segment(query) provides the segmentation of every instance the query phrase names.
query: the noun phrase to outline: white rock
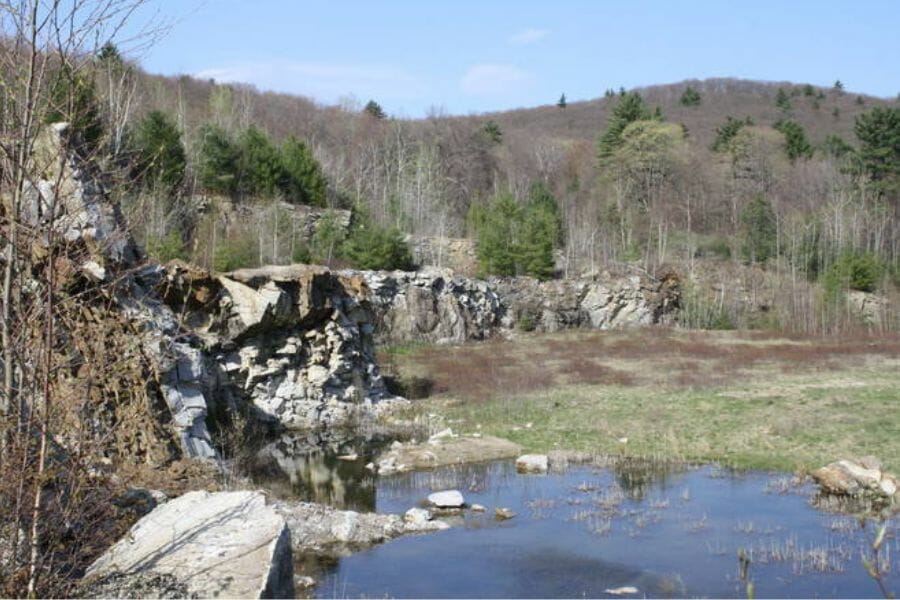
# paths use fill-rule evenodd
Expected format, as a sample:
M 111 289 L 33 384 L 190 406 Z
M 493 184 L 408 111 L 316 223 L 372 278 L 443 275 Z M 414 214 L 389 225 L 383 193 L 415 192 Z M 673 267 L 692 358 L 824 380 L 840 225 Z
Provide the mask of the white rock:
M 429 442 L 433 442 L 454 437 L 453 432 L 451 428 L 447 428 L 440 431 L 429 437 Z
M 440 508 L 461 508 L 466 504 L 463 495 L 457 490 L 446 490 L 433 493 L 428 496 L 428 502 L 434 506 Z
M 897 491 L 897 487 L 896 483 L 893 479 L 886 477 L 879 482 L 879 486 L 882 492 L 885 496 L 890 497 L 894 496 Z
M 623 586 L 621 587 L 604 589 L 605 593 L 613 595 L 622 595 L 637 594 L 639 591 L 637 587 L 631 586 Z
M 484 512 L 487 510 L 486 509 L 483 505 L 475 503 L 477 504 L 471 504 L 471 510 L 474 512 Z
M 202 597 L 293 597 L 294 588 L 290 533 L 283 518 L 265 504 L 263 493 L 250 491 L 209 493 L 204 491 L 193 491 L 162 504 L 135 524 L 127 536 L 115 544 L 91 565 L 86 574 L 101 576 L 119 572 L 126 575 L 156 573 L 170 575 L 187 586 L 189 593 Z
M 404 515 L 404 520 L 407 524 L 416 525 L 422 525 L 432 519 L 432 513 L 426 509 L 418 508 L 410 508 Z
M 535 473 L 539 474 L 548 472 L 549 462 L 547 455 L 523 455 L 516 459 L 516 468 L 519 473 Z

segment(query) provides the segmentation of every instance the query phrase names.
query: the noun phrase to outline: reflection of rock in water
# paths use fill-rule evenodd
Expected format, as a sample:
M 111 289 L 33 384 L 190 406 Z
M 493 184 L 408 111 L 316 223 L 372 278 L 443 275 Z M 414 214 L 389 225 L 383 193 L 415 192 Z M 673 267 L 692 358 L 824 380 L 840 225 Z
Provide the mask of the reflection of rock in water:
M 307 433 L 287 433 L 262 448 L 256 455 L 250 468 L 251 476 L 255 483 L 262 484 L 275 494 L 282 497 L 321 503 L 341 509 L 371 511 L 375 510 L 375 474 L 364 467 L 372 458 L 378 444 L 370 440 L 336 437 L 334 432 L 311 432 Z M 356 460 L 344 460 L 337 457 L 357 454 Z
M 615 462 L 612 468 L 617 482 L 632 500 L 642 500 L 652 485 L 657 484 L 665 485 L 666 481 L 671 475 L 683 473 L 687 468 L 685 464 L 679 463 L 653 460 L 624 458 Z

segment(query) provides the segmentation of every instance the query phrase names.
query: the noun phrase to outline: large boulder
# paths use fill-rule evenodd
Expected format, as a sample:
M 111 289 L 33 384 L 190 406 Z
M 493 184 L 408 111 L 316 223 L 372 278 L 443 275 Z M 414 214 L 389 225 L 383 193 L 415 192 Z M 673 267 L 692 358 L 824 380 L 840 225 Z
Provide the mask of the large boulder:
M 892 500 L 897 497 L 898 487 L 898 480 L 891 474 L 883 471 L 879 460 L 870 457 L 866 457 L 858 461 L 846 460 L 837 461 L 811 472 L 811 476 L 818 483 L 822 490 L 828 493 L 852 496 L 868 495 Z
M 145 580 L 154 576 L 162 576 L 179 583 L 191 595 L 202 597 L 232 597 L 236 598 L 293 597 L 293 568 L 290 533 L 284 519 L 266 504 L 262 493 L 248 491 L 211 493 L 195 490 L 158 507 L 132 527 L 128 535 L 113 546 L 92 564 L 87 573 L 87 578 L 101 580 L 115 579 L 127 582 L 130 577 Z

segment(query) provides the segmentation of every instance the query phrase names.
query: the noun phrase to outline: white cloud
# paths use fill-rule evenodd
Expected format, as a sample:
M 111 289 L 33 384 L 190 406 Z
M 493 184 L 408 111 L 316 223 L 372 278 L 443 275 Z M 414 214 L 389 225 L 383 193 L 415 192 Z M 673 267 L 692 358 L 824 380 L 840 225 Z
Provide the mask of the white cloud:
M 507 93 L 519 90 L 532 82 L 534 78 L 532 74 L 512 65 L 498 64 L 478 64 L 469 68 L 463 76 L 460 82 L 460 86 L 463 92 L 476 95 L 494 95 Z
M 511 35 L 507 39 L 508 43 L 516 45 L 525 45 L 535 43 L 543 39 L 548 36 L 550 32 L 548 30 L 529 28 Z
M 195 74 L 198 78 L 213 79 L 221 83 L 244 83 L 251 84 L 261 89 L 309 95 L 319 101 L 333 102 L 346 95 L 382 98 L 404 96 L 421 92 L 424 88 L 423 82 L 402 69 L 383 65 L 363 65 L 305 62 L 274 61 L 270 62 L 242 62 L 227 66 L 205 69 Z

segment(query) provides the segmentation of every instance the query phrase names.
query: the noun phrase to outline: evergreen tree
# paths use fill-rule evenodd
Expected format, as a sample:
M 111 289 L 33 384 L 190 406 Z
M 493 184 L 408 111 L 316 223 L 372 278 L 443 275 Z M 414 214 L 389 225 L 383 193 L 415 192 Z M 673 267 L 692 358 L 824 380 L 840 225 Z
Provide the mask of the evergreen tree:
M 858 116 L 855 121 L 854 131 L 861 144 L 859 153 L 862 165 L 877 189 L 883 192 L 900 195 L 900 107 L 876 107 Z
M 862 96 L 858 95 L 855 100 L 856 104 L 861 106 L 865 104 L 865 101 Z
M 370 99 L 364 107 L 363 112 L 371 117 L 376 118 L 374 119 L 382 120 L 386 118 L 386 114 L 380 105 L 380 104 L 375 101 Z
M 552 277 L 555 271 L 554 248 L 562 242 L 562 223 L 557 202 L 545 184 L 538 182 L 531 186 L 528 200 L 521 214 L 520 244 L 516 252 L 519 272 L 544 280 Z
M 843 94 L 844 88 L 844 84 L 838 78 L 833 85 L 833 89 L 836 93 L 840 95 Z
M 186 158 L 181 139 L 181 134 L 176 125 L 166 114 L 160 111 L 151 111 L 139 122 L 134 135 L 134 145 L 137 155 L 135 176 L 147 185 L 160 185 L 171 189 L 176 187 L 183 181 L 186 165 Z
M 244 194 L 255 196 L 272 197 L 278 189 L 279 182 L 283 181 L 283 172 L 281 158 L 278 150 L 271 142 L 266 134 L 254 126 L 250 126 L 241 133 L 238 140 L 239 155 L 238 166 L 238 191 Z
M 411 251 L 402 234 L 398 229 L 383 227 L 377 224 L 363 211 L 359 210 L 354 217 L 354 221 L 349 235 L 342 245 L 341 250 L 342 256 L 358 269 L 391 270 L 408 270 L 413 268 L 413 263 Z
M 776 217 L 770 202 L 760 194 L 743 209 L 741 216 L 744 238 L 743 253 L 746 260 L 755 263 L 763 263 L 775 255 L 776 243 Z
M 237 145 L 224 129 L 216 125 L 206 124 L 200 129 L 200 140 L 198 176 L 200 185 L 208 191 L 216 193 L 231 194 L 236 192 L 238 187 L 238 174 L 240 151 Z
M 517 274 L 517 259 L 519 227 L 521 221 L 520 208 L 511 194 L 501 194 L 493 199 L 488 206 L 476 211 L 474 219 L 476 230 L 476 248 L 481 274 L 486 275 L 513 276 Z
M 556 105 L 560 108 L 566 108 L 567 105 L 566 96 L 564 92 L 560 97 Z
M 785 91 L 783 88 L 779 87 L 776 95 L 776 99 L 775 104 L 781 111 L 786 112 L 790 111 L 792 107 L 789 95 Z
M 482 133 L 485 139 L 492 144 L 501 144 L 503 135 L 501 127 L 494 120 L 488 120 L 482 128 Z
M 702 101 L 701 94 L 691 86 L 687 86 L 680 98 L 681 105 L 688 107 L 695 107 L 700 105 Z
M 323 207 L 326 203 L 326 181 L 317 162 L 308 147 L 301 141 L 291 135 L 281 146 L 280 150 L 282 171 L 278 187 L 288 202 L 301 203 Z
M 646 106 L 641 96 L 636 91 L 621 96 L 617 104 L 612 110 L 607 122 L 607 126 L 598 142 L 598 156 L 603 160 L 610 158 L 622 141 L 621 136 L 625 128 L 631 123 L 641 120 L 650 120 L 655 117 Z
M 749 117 L 742 119 L 738 119 L 728 116 L 725 123 L 716 128 L 716 136 L 711 148 L 714 152 L 722 152 L 728 149 L 730 143 L 735 136 L 743 127 L 753 125 L 753 120 Z
M 808 97 L 813 97 L 815 94 L 815 89 L 812 85 L 807 83 L 803 87 L 803 94 Z
M 774 124 L 774 128 L 780 132 L 785 136 L 785 151 L 788 158 L 793 164 L 798 158 L 811 158 L 813 154 L 813 149 L 806 136 L 805 131 L 802 126 L 791 120 L 780 120 Z

